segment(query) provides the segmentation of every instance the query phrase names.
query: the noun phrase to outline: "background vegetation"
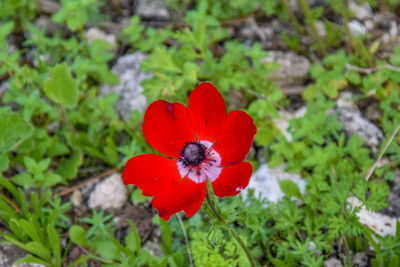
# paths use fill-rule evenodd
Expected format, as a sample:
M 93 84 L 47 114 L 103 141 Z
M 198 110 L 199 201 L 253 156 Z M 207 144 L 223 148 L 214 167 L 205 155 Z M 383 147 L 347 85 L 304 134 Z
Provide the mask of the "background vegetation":
M 0 77 L 2 89 L 0 95 L 0 242 L 12 243 L 27 252 L 26 256 L 16 262 L 40 263 L 49 266 L 186 266 L 190 264 L 182 226 L 176 216 L 167 223 L 159 218 L 137 188 L 129 187 L 130 205 L 150 214 L 153 234 L 162 253 L 154 257 L 146 246 L 148 239 L 138 228 L 136 217 L 129 218 L 123 232 L 118 228 L 112 212 L 99 210 L 78 214 L 65 191 L 92 177 L 121 170 L 127 160 L 137 154 L 153 152 L 144 139 L 141 130 L 143 112 L 133 111 L 128 120 L 122 120 L 114 109 L 119 97 L 115 92 L 99 97 L 99 87 L 106 84 L 115 85 L 120 81 L 110 68 L 120 56 L 137 51 L 147 54 L 141 65 L 142 72 L 151 72 L 152 76 L 141 83 L 148 103 L 160 98 L 187 104 L 187 95 L 202 81 L 211 81 L 224 96 L 230 108 L 242 108 L 254 118 L 258 131 L 249 159 L 256 168 L 264 161 L 274 168 L 286 162 L 288 172 L 300 173 L 306 180 L 306 191 L 303 196 L 291 181 L 280 183 L 286 196 L 277 203 L 268 203 L 255 195 L 219 199 L 222 215 L 230 220 L 261 266 L 322 266 L 328 258 L 337 258 L 346 266 L 353 266 L 352 254 L 366 252 L 369 266 L 400 266 L 400 225 L 396 235 L 382 236 L 359 222 L 357 213 L 362 207 L 375 212 L 388 206 L 387 197 L 394 182 L 400 163 L 400 140 L 395 131 L 400 122 L 400 49 L 397 42 L 385 41 L 380 36 L 386 32 L 378 22 L 369 33 L 353 33 L 350 24 L 354 17 L 347 0 L 328 0 L 317 3 L 310 1 L 266 0 L 226 1 L 196 0 L 166 1 L 171 17 L 168 21 L 155 21 L 142 19 L 118 1 L 88 0 L 61 0 L 56 11 L 43 11 L 43 3 L 52 1 L 0 0 Z M 189 236 L 189 245 L 195 266 L 248 266 L 247 259 L 223 226 L 206 218 L 207 207 L 183 224 Z M 276 40 L 268 40 L 281 45 L 277 50 L 293 51 L 311 60 L 310 76 L 304 82 L 305 89 L 295 96 L 287 93 L 270 75 L 280 68 L 278 63 L 261 60 L 270 54 L 261 33 L 250 41 L 238 33 L 243 25 L 268 23 L 278 21 Z M 373 120 L 385 137 L 376 153 L 357 135 L 347 135 L 335 112 L 331 112 L 342 90 L 352 91 L 355 96 L 355 104 L 362 108 L 373 104 L 379 115 Z M 289 120 L 293 140 L 289 142 L 276 125 L 275 121 L 283 110 L 293 110 L 296 105 L 306 107 L 306 115 Z M 375 16 L 392 16 L 398 20 L 399 0 L 366 0 Z M 85 30 L 93 26 L 106 28 L 117 24 L 117 47 L 103 40 L 89 41 Z M 51 24 L 41 28 L 36 21 L 44 15 L 51 19 Z M 351 207 L 348 202 L 349 197 L 357 197 L 363 204 L 359 207 Z M 386 162 L 370 169 L 384 151 Z M 128 18 L 130 23 L 123 23 L 122 17 Z

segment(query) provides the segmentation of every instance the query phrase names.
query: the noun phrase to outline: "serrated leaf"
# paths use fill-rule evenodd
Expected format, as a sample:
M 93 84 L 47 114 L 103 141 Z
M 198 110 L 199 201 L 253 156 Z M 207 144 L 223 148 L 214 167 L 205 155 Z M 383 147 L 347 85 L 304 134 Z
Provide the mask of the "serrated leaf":
M 48 172 L 44 174 L 43 186 L 47 187 L 51 187 L 59 183 L 63 180 L 62 177 L 57 174 L 49 172 Z
M 10 151 L 13 147 L 21 142 L 27 138 L 32 134 L 32 127 L 29 123 L 22 119 L 22 117 L 15 114 L 5 114 L 0 117 L 0 153 L 4 153 Z
M 81 153 L 79 151 L 75 151 L 70 158 L 65 161 L 59 165 L 57 169 L 57 173 L 65 179 L 72 179 L 76 178 L 77 173 L 79 167 L 82 163 Z
M 24 157 L 24 162 L 26 169 L 27 167 L 28 172 L 33 173 L 37 172 L 38 166 L 38 165 L 35 160 L 29 157 Z
M 64 106 L 68 108 L 74 108 L 78 102 L 79 94 L 76 82 L 73 78 L 69 69 L 67 65 L 64 63 L 55 66 L 50 72 L 50 76 L 44 83 L 44 91 L 47 97 L 56 103 Z
M 24 187 L 24 189 L 27 189 L 33 185 L 34 181 L 32 177 L 29 173 L 21 173 L 23 174 L 18 174 L 12 177 L 12 181 L 16 184 Z
M 290 180 L 281 180 L 279 183 L 281 189 L 284 194 L 290 197 L 295 197 L 299 199 L 302 199 L 303 197 L 296 183 Z
M 146 196 L 145 197 L 142 193 L 142 190 L 138 188 L 139 189 L 134 190 L 134 191 L 131 196 L 132 201 L 136 204 L 141 203 L 146 201 L 151 198 Z

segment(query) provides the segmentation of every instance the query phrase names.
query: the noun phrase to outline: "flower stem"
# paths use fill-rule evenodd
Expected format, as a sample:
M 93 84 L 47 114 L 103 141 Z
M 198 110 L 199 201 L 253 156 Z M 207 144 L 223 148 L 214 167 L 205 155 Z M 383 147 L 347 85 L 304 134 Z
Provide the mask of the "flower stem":
M 254 267 L 256 266 L 250 252 L 240 237 L 236 232 L 231 225 L 224 220 L 214 205 L 207 190 L 206 195 L 206 200 L 213 213 L 219 222 L 220 222 L 227 226 L 230 231 L 230 232 L 246 255 L 251 266 Z

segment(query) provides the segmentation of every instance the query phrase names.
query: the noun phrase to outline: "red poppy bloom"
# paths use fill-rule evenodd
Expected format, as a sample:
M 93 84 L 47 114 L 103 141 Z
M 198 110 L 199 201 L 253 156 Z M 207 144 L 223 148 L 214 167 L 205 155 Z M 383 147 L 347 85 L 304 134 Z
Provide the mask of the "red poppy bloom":
M 174 214 L 183 210 L 188 218 L 193 216 L 200 208 L 205 197 L 208 177 L 216 195 L 222 197 L 236 195 L 247 186 L 252 172 L 252 166 L 247 162 L 243 162 L 251 147 L 256 131 L 252 118 L 243 111 L 235 110 L 227 114 L 224 99 L 214 86 L 209 83 L 202 83 L 189 95 L 188 108 L 179 103 L 170 103 L 163 100 L 156 101 L 149 105 L 146 111 L 142 128 L 144 136 L 149 144 L 155 149 L 167 157 L 154 154 L 144 154 L 131 158 L 127 163 L 122 175 L 125 184 L 133 184 L 141 188 L 144 196 L 155 196 L 151 203 L 159 212 L 160 217 L 167 220 Z

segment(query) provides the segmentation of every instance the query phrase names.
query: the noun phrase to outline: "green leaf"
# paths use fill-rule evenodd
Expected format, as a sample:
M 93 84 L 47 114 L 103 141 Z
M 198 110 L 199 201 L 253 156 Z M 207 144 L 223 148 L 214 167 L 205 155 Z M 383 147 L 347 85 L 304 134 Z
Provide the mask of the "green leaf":
M 33 256 L 30 255 L 23 258 L 17 260 L 13 262 L 13 266 L 17 266 L 23 263 L 33 263 L 45 265 L 45 266 L 48 265 L 48 262 L 34 256 Z
M 138 188 L 137 189 L 133 191 L 131 198 L 132 200 L 135 204 L 140 203 L 147 201 L 147 200 L 151 198 L 146 196 L 145 197 L 142 193 L 142 190 Z
M 27 251 L 40 257 L 45 260 L 50 261 L 51 259 L 51 253 L 49 249 L 45 247 L 42 243 L 34 241 L 33 241 L 24 245 L 22 248 Z
M 126 246 L 131 250 L 136 253 L 139 253 L 141 245 L 141 242 L 140 237 L 135 226 L 132 221 L 129 220 L 127 221 L 131 228 L 131 232 L 128 233 L 125 239 Z
M 26 169 L 27 167 L 28 172 L 32 173 L 36 173 L 38 169 L 38 165 L 35 160 L 29 157 L 24 157 L 24 162 Z
M 88 241 L 86 235 L 87 234 L 85 229 L 83 227 L 76 225 L 74 225 L 70 227 L 69 233 L 69 237 L 73 243 L 83 247 L 87 247 L 89 246 Z
M 22 117 L 15 114 L 8 114 L 4 115 L 0 115 L 0 153 L 8 152 L 16 145 L 17 145 L 24 140 L 29 137 L 32 133 L 32 127 L 29 123 L 22 119 Z
M 162 219 L 160 219 L 160 225 L 162 232 L 163 242 L 168 252 L 172 252 L 172 236 L 170 227 L 168 222 Z
M 303 197 L 296 183 L 290 180 L 281 180 L 279 183 L 281 189 L 284 194 L 291 197 L 295 197 L 299 199 L 303 199 Z
M 12 177 L 12 181 L 16 184 L 24 187 L 24 189 L 28 189 L 29 188 L 33 185 L 34 181 L 32 177 L 29 173 L 21 173 L 23 174 L 18 174 Z
M 50 246 L 52 250 L 52 252 L 54 256 L 55 262 L 55 266 L 61 266 L 61 254 L 60 239 L 58 234 L 54 226 L 50 224 L 47 227 L 47 231 L 49 239 Z
M 32 240 L 37 242 L 41 242 L 39 235 L 37 231 L 31 223 L 23 219 L 21 219 L 20 221 L 19 219 L 19 224 L 22 229 L 24 229 L 24 231 Z
M 57 171 L 57 173 L 65 179 L 72 179 L 76 178 L 79 166 L 82 164 L 82 159 L 81 152 L 77 151 L 75 151 L 70 158 L 66 160 L 58 166 Z
M 48 168 L 50 164 L 51 159 L 49 158 L 41 160 L 38 164 L 38 167 L 37 172 L 43 172 L 48 169 Z
M 68 108 L 74 108 L 77 104 L 79 96 L 79 92 L 75 80 L 74 80 L 68 67 L 65 63 L 56 65 L 51 71 L 49 79 L 46 80 L 44 84 L 44 91 L 47 97 L 56 103 L 64 106 Z
M 103 239 L 100 237 L 93 238 L 92 242 L 95 248 L 96 253 L 97 253 L 102 257 L 106 259 L 113 259 L 120 260 L 122 256 L 119 249 L 117 248 L 115 244 L 109 241 L 110 240 Z
M 47 187 L 51 187 L 59 183 L 63 180 L 62 177 L 57 174 L 50 172 L 46 172 L 44 175 L 44 177 L 43 186 Z
M 8 158 L 8 154 L 4 153 L 5 154 L 0 154 L 0 173 L 7 170 L 8 168 L 9 161 Z

